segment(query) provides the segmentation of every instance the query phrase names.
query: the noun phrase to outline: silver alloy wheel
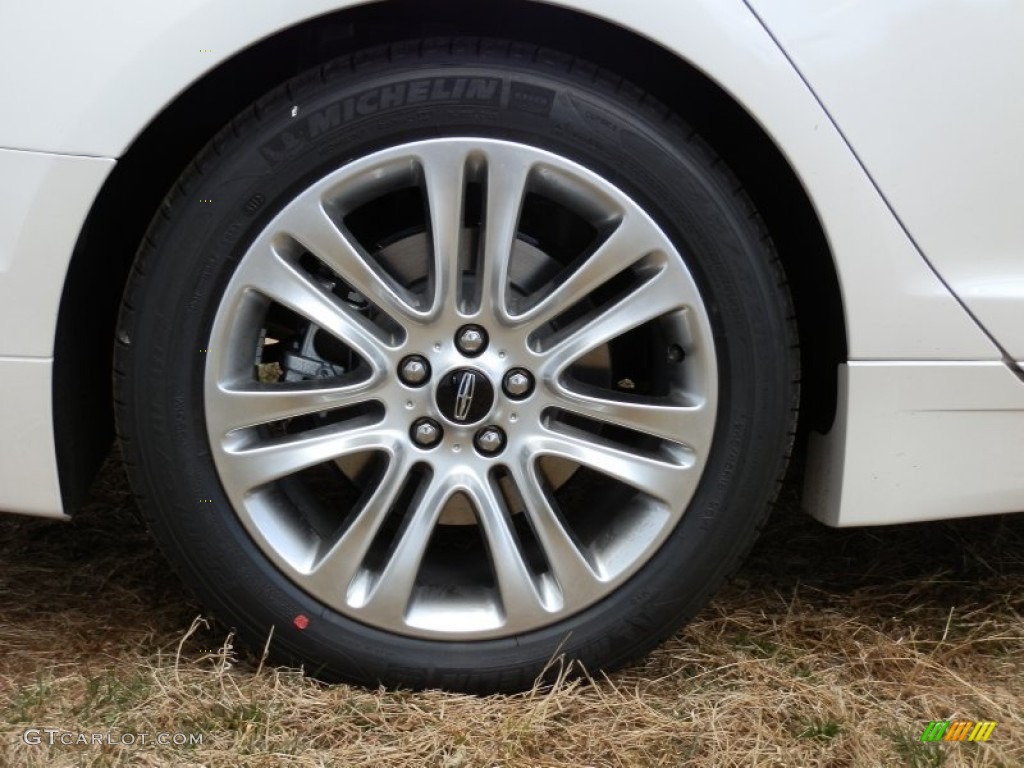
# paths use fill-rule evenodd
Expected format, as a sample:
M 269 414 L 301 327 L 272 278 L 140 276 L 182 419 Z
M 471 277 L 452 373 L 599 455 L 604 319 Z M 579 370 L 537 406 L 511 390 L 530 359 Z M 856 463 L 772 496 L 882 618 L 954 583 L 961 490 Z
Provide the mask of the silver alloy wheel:
M 443 138 L 396 146 L 350 163 L 303 189 L 270 221 L 241 258 L 215 314 L 205 374 L 205 416 L 212 454 L 223 488 L 249 534 L 269 560 L 311 596 L 348 617 L 393 633 L 436 639 L 496 638 L 534 630 L 570 616 L 608 595 L 647 562 L 687 510 L 708 456 L 716 417 L 718 376 L 711 327 L 700 293 L 679 252 L 654 221 L 624 191 L 568 159 L 527 145 L 480 138 Z M 352 217 L 370 202 L 410 188 L 421 192 L 425 234 L 393 233 L 408 244 L 400 269 L 352 232 Z M 305 343 L 294 353 L 319 371 L 306 376 L 254 375 L 279 342 L 266 328 L 273 312 L 301 321 L 346 353 L 326 354 Z M 527 206 L 569 211 L 594 233 L 583 252 L 546 259 L 543 244 L 520 230 Z M 303 512 L 321 487 L 295 480 L 314 467 L 327 467 L 354 489 L 344 502 L 319 504 L 332 518 Z M 649 372 L 618 365 L 621 348 L 642 337 L 666 362 L 654 385 L 641 381 Z M 469 509 L 480 544 L 435 557 L 437 540 L 469 534 L 448 522 L 444 512 L 456 502 Z M 523 399 L 508 397 L 502 383 L 512 368 L 530 373 L 533 388 Z M 410 386 L 397 373 L 413 354 L 429 362 L 430 380 Z M 425 448 L 411 437 L 412 424 L 424 418 L 441 425 L 440 442 Z M 485 329 L 487 345 L 467 356 L 456 342 L 467 324 Z M 447 406 L 441 390 L 449 384 L 476 403 L 473 416 Z M 474 437 L 492 426 L 506 439 L 496 450 L 480 451 Z M 468 214 L 477 198 L 478 226 Z

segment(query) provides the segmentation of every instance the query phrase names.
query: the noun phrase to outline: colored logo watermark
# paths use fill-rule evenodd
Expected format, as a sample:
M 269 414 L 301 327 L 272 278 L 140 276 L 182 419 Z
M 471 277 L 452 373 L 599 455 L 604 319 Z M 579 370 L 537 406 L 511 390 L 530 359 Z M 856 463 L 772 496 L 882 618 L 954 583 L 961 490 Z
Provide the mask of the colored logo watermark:
M 926 742 L 952 741 L 960 742 L 964 741 L 981 742 L 988 740 L 997 724 L 995 721 L 930 721 L 919 740 Z

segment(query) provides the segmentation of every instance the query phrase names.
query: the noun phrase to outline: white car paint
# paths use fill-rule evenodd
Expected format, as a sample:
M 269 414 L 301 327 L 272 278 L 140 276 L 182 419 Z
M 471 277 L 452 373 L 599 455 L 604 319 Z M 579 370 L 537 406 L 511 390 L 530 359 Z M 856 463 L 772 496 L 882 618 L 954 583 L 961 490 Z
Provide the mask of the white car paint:
M 848 2 L 823 3 L 816 0 L 750 0 L 834 119 L 926 257 L 1013 359 L 1024 360 L 1024 142 L 1024 3 L 1011 1 L 911 0 L 890 3 Z
M 832 524 L 876 523 L 1003 511 L 1020 499 L 1021 488 L 1007 487 L 996 504 L 985 484 L 1017 467 L 1012 450 L 991 456 L 994 466 L 951 462 L 950 452 L 934 441 L 921 439 L 913 418 L 889 418 L 895 413 L 912 412 L 913 403 L 883 396 L 887 386 L 925 385 L 916 366 L 928 364 L 927 386 L 935 389 L 936 414 L 950 401 L 949 440 L 968 446 L 987 434 L 1009 450 L 1024 443 L 1023 405 L 1008 395 L 1011 386 L 1024 387 L 1001 362 L 1002 353 L 933 270 L 890 209 L 832 118 L 840 114 L 827 102 L 828 112 L 754 13 L 740 0 L 697 0 L 683 4 L 662 0 L 558 0 L 557 4 L 597 16 L 636 31 L 694 64 L 733 96 L 769 133 L 801 179 L 820 217 L 834 255 L 844 300 L 851 365 L 842 372 L 843 392 L 835 430 L 817 445 L 817 459 L 836 480 L 811 486 L 812 511 Z M 37 468 L 30 484 L 0 472 L 0 508 L 34 514 L 62 516 L 56 480 L 48 376 L 39 374 L 50 365 L 61 284 L 78 231 L 113 162 L 156 115 L 195 79 L 248 45 L 303 20 L 358 3 L 323 0 L 263 4 L 239 0 L 190 0 L 158 5 L 109 0 L 102 7 L 63 0 L 5 10 L 0 28 L 0 84 L 4 113 L 0 125 L 0 146 L 20 151 L 0 151 L 0 178 L 14 180 L 0 188 L 0 241 L 0 323 L 20 330 L 0 340 L 4 376 L 0 377 L 0 421 L 21 434 L 33 426 L 44 438 L 0 445 L 0 467 Z M 909 446 L 919 465 L 936 468 L 929 473 L 908 473 L 901 486 L 880 478 L 874 470 L 878 438 Z M 1002 380 L 982 390 L 1000 393 L 1008 418 L 1004 426 L 994 425 L 988 400 L 957 401 L 942 397 L 961 385 L 960 374 Z M 910 194 L 932 179 L 911 166 L 894 166 L 890 182 Z M 971 223 L 951 220 L 923 223 L 922 227 L 960 228 L 956 236 L 967 239 Z M 978 115 L 951 115 L 953 135 Z M 954 481 L 961 490 L 956 503 L 942 503 Z M 899 10 L 880 14 L 879 25 L 900 20 Z M 914 239 L 926 245 L 936 239 L 912 228 Z M 756 3 L 770 10 L 798 4 Z M 873 375 L 853 374 L 869 362 Z M 850 431 L 868 418 L 872 429 Z M 877 105 L 863 119 L 879 119 Z M 861 47 L 850 56 L 871 54 Z
M 64 518 L 55 451 L 52 408 L 52 361 L 48 359 L 14 359 L 0 357 L 0 424 L 3 428 L 4 438 L 0 453 L 0 509 L 38 516 Z
M 0 344 L 0 420 L 5 436 L 0 446 L 0 509 L 38 515 L 63 517 L 54 442 L 52 386 L 52 354 L 57 312 L 69 259 L 91 204 L 116 162 L 110 159 L 0 149 L 0 282 L 0 323 L 9 331 Z M 33 324 L 42 322 L 42 331 Z
M 18 334 L 8 334 L 0 343 L 0 355 L 45 358 L 52 355 L 58 309 L 68 262 L 90 207 L 115 163 L 114 159 L 0 149 L 0 252 L 0 322 L 4 328 L 18 328 Z
M 852 362 L 840 368 L 840 390 L 836 424 L 827 436 L 813 436 L 806 476 L 805 504 L 824 522 L 833 525 L 852 526 L 1024 511 L 1024 484 L 1020 462 L 1024 454 L 1024 387 L 1016 376 L 1001 362 Z

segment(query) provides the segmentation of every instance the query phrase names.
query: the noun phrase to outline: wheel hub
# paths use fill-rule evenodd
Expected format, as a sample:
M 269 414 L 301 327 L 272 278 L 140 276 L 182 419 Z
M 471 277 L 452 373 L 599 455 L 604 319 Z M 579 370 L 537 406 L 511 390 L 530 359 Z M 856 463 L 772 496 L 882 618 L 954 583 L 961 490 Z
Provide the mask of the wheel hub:
M 490 413 L 494 403 L 495 388 L 484 373 L 472 368 L 458 368 L 441 377 L 435 395 L 437 406 L 443 416 L 451 422 L 458 425 L 470 425 L 478 423 Z

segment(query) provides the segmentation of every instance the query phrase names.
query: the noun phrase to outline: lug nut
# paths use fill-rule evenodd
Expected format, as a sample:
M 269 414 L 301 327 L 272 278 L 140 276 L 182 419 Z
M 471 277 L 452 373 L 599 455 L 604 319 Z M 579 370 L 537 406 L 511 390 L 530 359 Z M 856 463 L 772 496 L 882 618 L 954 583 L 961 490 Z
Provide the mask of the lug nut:
M 430 376 L 431 371 L 429 362 L 423 357 L 419 355 L 411 355 L 402 360 L 398 370 L 399 376 L 402 382 L 410 386 L 419 386 L 427 382 Z
M 507 372 L 503 381 L 503 390 L 508 397 L 515 399 L 523 399 L 527 397 L 532 393 L 534 386 L 534 381 L 532 375 L 524 369 L 520 368 L 514 368 Z
M 414 422 L 411 428 L 411 435 L 414 442 L 422 448 L 431 448 L 436 446 L 441 440 L 443 433 L 441 426 L 433 420 L 428 418 L 421 418 Z
M 504 448 L 506 440 L 505 436 L 501 429 L 497 427 L 489 426 L 478 431 L 474 439 L 474 443 L 477 449 L 481 454 L 488 455 L 494 455 L 500 452 Z
M 466 325 L 458 331 L 455 338 L 455 342 L 457 347 L 461 353 L 469 357 L 474 357 L 482 353 L 487 345 L 488 339 L 486 331 L 480 326 L 476 325 Z

